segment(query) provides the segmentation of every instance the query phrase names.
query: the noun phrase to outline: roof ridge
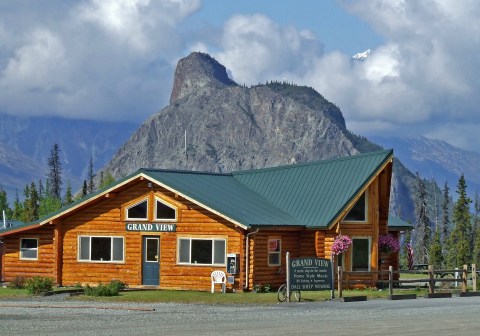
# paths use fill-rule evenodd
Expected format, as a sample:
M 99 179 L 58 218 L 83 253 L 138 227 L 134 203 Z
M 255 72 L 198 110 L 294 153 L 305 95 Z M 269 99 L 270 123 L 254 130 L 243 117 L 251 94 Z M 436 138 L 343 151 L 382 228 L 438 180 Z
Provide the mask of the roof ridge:
M 141 168 L 135 173 L 140 173 L 144 172 L 148 173 L 149 172 L 173 173 L 182 174 L 189 174 L 204 175 L 225 176 L 232 176 L 232 173 L 221 173 L 205 171 L 183 170 L 170 169 L 156 168 Z
M 320 160 L 308 162 L 304 162 L 296 164 L 292 164 L 256 169 L 240 171 L 233 171 L 232 174 L 233 176 L 251 174 L 270 171 L 277 171 L 294 168 L 327 164 L 334 162 L 346 161 L 347 160 L 358 159 L 370 156 L 382 155 L 386 155 L 388 153 L 393 154 L 393 149 L 387 149 L 383 150 L 377 151 L 372 152 L 362 153 L 354 155 L 328 159 L 324 160 Z

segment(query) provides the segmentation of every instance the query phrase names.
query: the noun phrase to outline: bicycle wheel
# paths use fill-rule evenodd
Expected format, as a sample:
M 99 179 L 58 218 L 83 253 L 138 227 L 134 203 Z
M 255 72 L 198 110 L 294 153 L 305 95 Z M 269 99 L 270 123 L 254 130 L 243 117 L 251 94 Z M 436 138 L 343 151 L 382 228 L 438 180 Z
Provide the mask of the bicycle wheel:
M 300 301 L 301 299 L 301 292 L 299 291 L 293 291 L 294 296 L 296 300 L 296 301 Z
M 280 302 L 284 302 L 286 300 L 287 296 L 287 289 L 286 284 L 284 284 L 280 286 L 278 290 L 278 299 Z

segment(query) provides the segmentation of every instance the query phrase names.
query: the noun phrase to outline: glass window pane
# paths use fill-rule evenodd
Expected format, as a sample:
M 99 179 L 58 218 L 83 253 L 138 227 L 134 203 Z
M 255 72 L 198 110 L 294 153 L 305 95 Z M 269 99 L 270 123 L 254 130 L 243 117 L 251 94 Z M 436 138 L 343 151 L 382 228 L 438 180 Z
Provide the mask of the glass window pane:
M 280 253 L 270 253 L 269 256 L 269 265 L 280 265 Z
M 214 254 L 215 252 L 214 259 L 214 264 L 225 264 L 226 247 L 226 243 L 225 240 L 214 240 Z
M 144 201 L 131 207 L 127 209 L 127 218 L 132 219 L 146 219 L 147 217 L 147 212 L 148 204 L 147 200 Z
M 146 241 L 146 248 L 145 246 L 146 252 L 145 257 L 145 261 L 151 262 L 155 262 L 158 261 L 158 239 L 156 238 L 147 238 Z
M 123 242 L 123 238 L 119 237 L 115 237 L 117 238 L 113 238 L 113 261 L 122 261 L 124 260 L 123 253 L 124 246 Z
M 34 248 L 36 249 L 37 248 L 38 240 L 36 239 L 28 238 L 25 238 L 21 239 L 21 248 L 29 249 Z
M 37 249 L 26 249 L 21 251 L 22 258 L 27 259 L 37 259 Z
M 165 219 L 174 220 L 176 217 L 176 213 L 175 209 L 172 208 L 161 202 L 157 200 L 156 203 L 156 219 Z
M 90 248 L 90 237 L 80 237 L 80 260 L 90 260 L 89 256 Z
M 92 237 L 91 240 L 91 260 L 107 261 L 111 261 L 111 238 L 107 237 Z
M 344 221 L 365 221 L 366 219 L 366 204 L 365 193 L 362 194 L 362 195 L 357 201 L 353 207 L 346 216 L 345 215 Z
M 212 240 L 198 240 L 192 239 L 191 244 L 191 262 L 201 264 L 212 264 Z
M 182 263 L 189 263 L 190 261 L 190 239 L 180 239 L 179 242 L 179 262 Z
M 352 271 L 369 271 L 369 239 L 353 239 L 352 248 Z

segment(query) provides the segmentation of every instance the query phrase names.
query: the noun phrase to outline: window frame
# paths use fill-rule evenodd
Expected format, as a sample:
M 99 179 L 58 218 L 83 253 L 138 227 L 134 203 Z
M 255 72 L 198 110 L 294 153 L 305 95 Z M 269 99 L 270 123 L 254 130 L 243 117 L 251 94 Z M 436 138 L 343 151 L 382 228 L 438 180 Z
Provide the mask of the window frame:
M 125 220 L 128 221 L 149 221 L 149 199 L 148 197 L 140 200 L 139 201 L 125 207 L 125 214 L 124 212 Z M 147 203 L 146 212 L 146 217 L 144 218 L 137 218 L 129 217 L 128 213 L 129 209 L 130 209 L 142 203 L 145 202 Z
M 372 253 L 371 248 L 372 250 L 372 237 L 368 236 L 355 236 L 353 237 L 352 238 L 352 243 L 350 255 L 350 267 L 352 272 L 359 271 L 357 272 L 371 271 L 371 267 Z M 368 244 L 367 250 L 368 256 L 368 266 L 367 270 L 354 270 L 354 246 L 355 240 L 367 240 Z
M 282 239 L 280 238 L 273 238 L 273 237 L 268 239 L 267 254 L 268 254 L 267 259 L 268 266 L 273 266 L 277 267 L 282 265 Z M 279 242 L 278 247 L 278 251 L 270 251 L 270 243 L 273 241 L 277 241 Z M 278 255 L 278 263 L 271 263 L 270 258 L 271 254 L 272 256 L 273 254 Z
M 368 214 L 369 204 L 368 193 L 366 189 L 363 193 L 363 195 L 365 200 L 364 209 L 364 219 L 360 220 L 351 219 L 347 219 L 347 217 L 353 209 L 362 196 L 360 196 L 352 207 L 347 213 L 342 220 L 343 223 L 366 223 L 369 221 Z
M 38 260 L 39 250 L 39 238 L 29 237 L 21 237 L 19 243 L 19 259 L 22 260 Z M 22 248 L 22 241 L 24 240 L 35 240 L 36 242 L 36 248 Z M 34 258 L 23 257 L 23 252 L 28 251 L 32 251 L 33 249 L 36 253 L 36 257 Z
M 222 266 L 226 267 L 227 259 L 227 239 L 223 237 L 177 237 L 177 265 L 200 266 L 205 266 L 209 267 L 214 266 L 222 267 Z M 192 240 L 211 241 L 212 247 L 212 263 L 206 264 L 208 263 L 196 263 L 192 262 Z M 223 259 L 224 259 L 223 263 L 215 263 L 216 255 L 215 245 L 215 241 L 223 241 L 224 243 Z M 187 240 L 189 241 L 188 250 L 189 255 L 188 258 L 188 262 L 180 260 L 181 256 L 181 242 L 182 240 L 186 241 Z
M 178 208 L 174 206 L 168 202 L 157 196 L 154 196 L 154 201 L 153 214 L 153 221 L 158 222 L 177 222 L 178 220 Z M 175 216 L 173 219 L 167 219 L 157 218 L 157 202 L 159 202 L 168 207 L 174 210 Z
M 114 264 L 125 263 L 125 236 L 118 236 L 96 235 L 79 235 L 77 238 L 77 262 L 94 263 L 110 263 Z M 110 238 L 111 244 L 110 248 L 111 260 L 92 260 L 91 258 L 92 248 L 91 250 L 92 244 L 92 238 Z M 114 239 L 122 239 L 122 260 L 113 260 L 114 254 L 115 256 L 114 249 L 115 245 L 114 243 Z M 89 238 L 89 249 L 88 253 L 89 259 L 82 259 L 81 254 L 82 254 L 81 243 L 82 238 Z

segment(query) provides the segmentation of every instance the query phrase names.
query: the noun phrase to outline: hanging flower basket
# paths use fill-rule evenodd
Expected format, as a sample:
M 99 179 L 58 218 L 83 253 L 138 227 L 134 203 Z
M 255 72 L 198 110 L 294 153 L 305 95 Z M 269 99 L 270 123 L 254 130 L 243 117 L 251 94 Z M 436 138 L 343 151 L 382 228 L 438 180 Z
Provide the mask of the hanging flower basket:
M 391 234 L 384 234 L 379 237 L 379 248 L 380 252 L 387 253 L 396 252 L 400 249 L 400 245 L 396 237 Z
M 336 237 L 332 246 L 332 254 L 334 255 L 338 255 L 346 251 L 348 248 L 352 243 L 352 242 L 351 238 L 346 235 L 340 235 Z

